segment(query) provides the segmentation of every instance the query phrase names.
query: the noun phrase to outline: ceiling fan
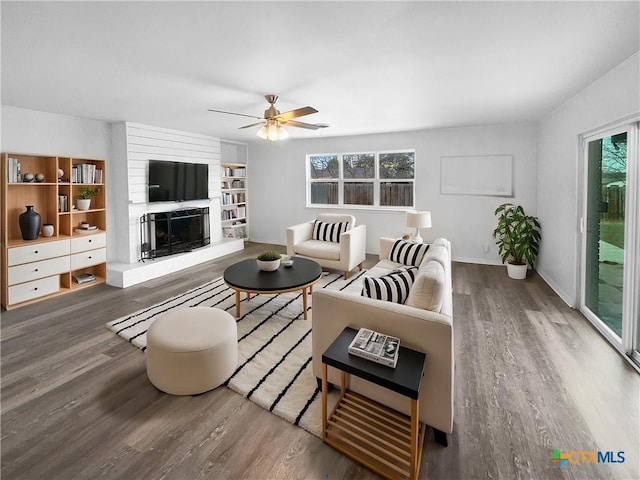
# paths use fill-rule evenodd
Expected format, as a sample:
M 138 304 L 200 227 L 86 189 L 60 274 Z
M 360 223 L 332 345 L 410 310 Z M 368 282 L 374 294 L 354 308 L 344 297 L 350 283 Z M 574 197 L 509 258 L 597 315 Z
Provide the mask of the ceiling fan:
M 275 104 L 278 99 L 277 95 L 269 94 L 264 97 L 270 105 L 264 112 L 264 117 L 258 116 L 212 109 L 207 110 L 211 112 L 235 115 L 258 119 L 261 121 L 240 127 L 238 129 L 242 129 L 263 125 L 256 134 L 260 137 L 272 141 L 280 140 L 285 138 L 289 135 L 281 125 L 285 125 L 300 128 L 315 130 L 328 127 L 328 124 L 313 124 L 301 122 L 293 119 L 319 112 L 315 108 L 308 106 L 282 113 L 276 109 Z

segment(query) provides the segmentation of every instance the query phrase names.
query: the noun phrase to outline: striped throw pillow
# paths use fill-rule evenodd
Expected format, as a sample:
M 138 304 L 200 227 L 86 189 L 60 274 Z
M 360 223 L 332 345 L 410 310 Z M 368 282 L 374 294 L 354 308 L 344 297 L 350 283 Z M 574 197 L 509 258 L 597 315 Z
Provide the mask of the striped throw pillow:
M 408 269 L 396 270 L 389 274 L 379 277 L 375 277 L 363 276 L 363 287 L 361 295 L 370 298 L 404 304 L 408 297 L 412 285 L 417 274 L 417 268 L 406 268 Z
M 429 248 L 429 244 L 417 243 L 411 243 L 400 239 L 396 240 L 389 253 L 388 259 L 394 262 L 410 266 L 419 266 L 425 254 Z
M 340 235 L 349 229 L 349 222 L 331 223 L 315 220 L 312 235 L 312 239 L 317 240 L 333 242 L 338 243 L 340 240 Z

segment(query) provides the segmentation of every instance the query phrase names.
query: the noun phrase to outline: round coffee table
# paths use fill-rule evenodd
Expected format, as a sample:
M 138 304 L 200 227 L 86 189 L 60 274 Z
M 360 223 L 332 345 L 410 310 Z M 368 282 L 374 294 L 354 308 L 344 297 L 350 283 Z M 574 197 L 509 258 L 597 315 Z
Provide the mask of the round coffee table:
M 240 316 L 240 293 L 244 291 L 249 299 L 250 293 L 263 294 L 276 294 L 301 290 L 303 299 L 303 311 L 304 319 L 307 320 L 307 291 L 312 294 L 312 287 L 322 276 L 322 267 L 317 263 L 308 259 L 296 257 L 292 257 L 294 261 L 291 267 L 280 266 L 278 270 L 269 272 L 259 270 L 255 259 L 247 259 L 232 265 L 225 269 L 223 277 L 226 284 L 235 291 L 236 318 Z

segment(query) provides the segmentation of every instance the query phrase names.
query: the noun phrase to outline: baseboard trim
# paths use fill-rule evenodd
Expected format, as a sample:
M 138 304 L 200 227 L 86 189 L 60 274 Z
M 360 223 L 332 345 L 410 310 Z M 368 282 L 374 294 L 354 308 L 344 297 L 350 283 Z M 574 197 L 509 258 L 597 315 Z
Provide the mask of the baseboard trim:
M 108 263 L 107 270 L 107 284 L 121 288 L 125 288 L 172 273 L 185 269 L 203 262 L 211 260 L 244 249 L 244 239 L 224 239 L 219 242 L 190 252 L 159 258 L 154 260 L 140 261 L 132 264 L 120 263 Z
M 569 295 L 562 289 L 542 270 L 535 269 L 538 274 L 549 286 L 570 308 L 577 308 L 576 300 L 574 296 Z
M 483 259 L 467 257 L 460 257 L 454 256 L 456 257 L 452 257 L 452 261 L 456 262 L 465 263 L 500 266 L 504 264 L 500 261 L 488 259 Z

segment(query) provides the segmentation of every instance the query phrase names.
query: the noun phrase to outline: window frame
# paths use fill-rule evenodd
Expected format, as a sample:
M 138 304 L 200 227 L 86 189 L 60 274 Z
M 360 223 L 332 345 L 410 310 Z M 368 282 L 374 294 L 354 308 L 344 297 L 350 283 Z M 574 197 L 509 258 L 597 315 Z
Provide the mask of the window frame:
M 306 208 L 331 208 L 386 211 L 401 211 L 414 210 L 416 203 L 416 186 L 417 168 L 416 153 L 415 149 L 404 148 L 376 151 L 368 150 L 344 152 L 320 153 L 306 154 L 305 159 L 306 189 Z M 394 179 L 380 178 L 380 156 L 386 154 L 401 154 L 408 153 L 413 154 L 413 178 L 400 178 Z M 386 206 L 380 205 L 381 195 L 381 186 L 388 183 L 412 183 L 412 204 L 404 206 Z M 365 155 L 374 154 L 374 178 L 344 178 L 344 155 Z M 348 204 L 344 202 L 344 189 L 345 183 L 372 183 L 374 187 L 372 205 Z M 311 157 L 336 156 L 338 160 L 339 168 L 338 178 L 311 178 Z M 338 183 L 338 204 L 311 203 L 311 187 L 312 183 Z

